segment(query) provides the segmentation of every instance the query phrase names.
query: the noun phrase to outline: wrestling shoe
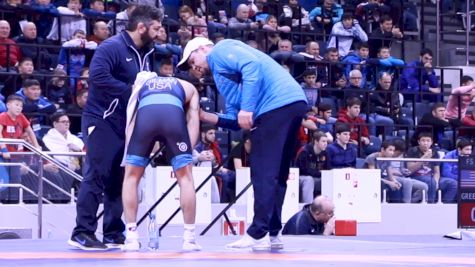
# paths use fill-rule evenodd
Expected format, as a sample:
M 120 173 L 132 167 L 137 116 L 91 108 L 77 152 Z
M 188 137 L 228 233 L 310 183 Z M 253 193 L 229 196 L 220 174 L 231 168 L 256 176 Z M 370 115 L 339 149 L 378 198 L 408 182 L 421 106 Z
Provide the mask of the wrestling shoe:
M 271 248 L 270 239 L 269 241 L 269 236 L 267 235 L 260 239 L 255 239 L 247 234 L 243 237 L 243 238 L 227 245 L 226 244 L 226 249 L 251 249 L 254 251 L 259 251 L 270 250 Z
M 78 233 L 80 234 L 73 235 L 69 241 L 68 239 L 68 244 L 71 246 L 84 250 L 89 251 L 103 251 L 108 249 L 108 247 L 98 240 L 94 234 Z
M 124 251 L 139 251 L 141 247 L 141 245 L 139 241 L 139 236 L 137 231 L 127 231 L 127 236 L 126 238 L 123 246 L 121 246 L 121 250 Z
M 182 250 L 186 252 L 201 251 L 202 249 L 202 247 L 195 241 L 197 240 L 184 240 L 182 247 Z

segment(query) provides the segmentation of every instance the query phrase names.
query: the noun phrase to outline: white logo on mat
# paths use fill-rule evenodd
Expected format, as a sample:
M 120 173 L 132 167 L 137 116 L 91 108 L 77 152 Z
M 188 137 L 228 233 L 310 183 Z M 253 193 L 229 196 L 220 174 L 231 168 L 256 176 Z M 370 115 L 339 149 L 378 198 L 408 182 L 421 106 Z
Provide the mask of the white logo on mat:
M 187 150 L 188 148 L 186 143 L 182 142 L 178 143 L 177 142 L 178 149 L 182 152 L 188 151 Z
M 133 58 L 127 58 L 126 56 L 126 61 L 129 62 L 133 60 Z

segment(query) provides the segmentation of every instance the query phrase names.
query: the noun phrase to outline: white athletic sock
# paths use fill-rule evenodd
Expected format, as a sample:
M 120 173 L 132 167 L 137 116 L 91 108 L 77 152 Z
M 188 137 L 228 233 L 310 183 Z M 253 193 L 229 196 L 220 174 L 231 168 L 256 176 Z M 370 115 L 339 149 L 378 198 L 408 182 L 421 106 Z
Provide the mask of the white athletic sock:
M 184 240 L 189 241 L 194 241 L 195 239 L 195 224 L 184 224 L 184 237 L 183 235 Z
M 126 238 L 138 238 L 137 224 L 135 222 L 133 223 L 127 223 L 126 226 Z

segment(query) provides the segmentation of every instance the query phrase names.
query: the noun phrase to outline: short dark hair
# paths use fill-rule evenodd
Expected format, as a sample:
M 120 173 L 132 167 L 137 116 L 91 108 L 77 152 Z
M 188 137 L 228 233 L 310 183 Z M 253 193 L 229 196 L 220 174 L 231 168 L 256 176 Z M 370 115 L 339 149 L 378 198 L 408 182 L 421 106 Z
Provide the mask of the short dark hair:
M 6 100 L 6 103 L 8 103 L 12 101 L 19 101 L 23 103 L 24 103 L 24 99 L 21 96 L 13 94 L 13 95 L 8 96 Z
M 335 47 L 330 47 L 326 49 L 326 54 L 337 52 L 335 53 L 339 53 L 338 49 Z
M 327 137 L 327 136 L 324 132 L 320 131 L 315 131 L 312 136 L 313 140 L 314 141 L 318 141 L 316 142 L 321 141 L 319 140 L 323 137 Z
M 33 86 L 40 86 L 40 82 L 38 80 L 34 79 L 26 79 L 25 81 L 24 79 L 22 86 L 24 87 L 22 88 L 27 88 Z
M 361 106 L 362 102 L 361 102 L 360 98 L 356 97 L 349 97 L 346 101 L 346 106 L 347 108 L 349 107 L 353 107 L 351 106 L 357 105 Z
M 164 14 L 163 16 L 163 11 L 154 7 L 143 5 L 137 5 L 137 6 L 131 14 L 128 21 L 127 30 L 130 31 L 134 31 L 136 30 L 139 23 L 143 23 L 148 27 L 151 23 L 152 20 L 156 20 L 160 22 L 162 21 Z
M 391 21 L 393 20 L 392 17 L 386 14 L 385 14 L 383 15 L 382 15 L 379 22 L 381 23 L 379 24 L 382 24 L 387 21 Z
M 388 147 L 393 146 L 395 147 L 394 143 L 390 140 L 386 140 L 384 141 L 383 141 L 381 145 L 381 149 L 382 149 L 386 150 Z
M 201 133 L 205 133 L 211 130 L 216 130 L 216 127 L 214 125 L 208 124 L 202 124 L 200 130 Z
M 391 47 L 386 46 L 382 46 L 382 47 L 378 49 L 378 53 L 379 53 L 384 49 L 392 50 L 389 48 Z
M 417 137 L 417 140 L 420 140 L 422 138 L 427 137 L 432 139 L 433 141 L 433 137 L 432 133 L 424 131 L 425 132 L 420 132 Z
M 318 106 L 318 111 L 320 112 L 324 112 L 330 110 L 332 110 L 332 105 L 329 103 L 323 103 L 325 102 L 321 103 Z
M 335 134 L 340 134 L 344 132 L 351 132 L 351 129 L 350 127 L 347 123 L 343 123 L 339 122 L 335 124 Z
M 166 57 L 166 58 L 161 59 L 160 62 L 160 67 L 163 65 L 173 65 L 173 63 L 171 59 L 171 58 Z
M 314 69 L 307 69 L 303 72 L 302 77 L 304 77 L 308 76 L 313 75 L 317 76 L 316 70 Z
M 369 49 L 369 46 L 367 42 L 361 42 L 357 44 L 356 45 L 356 49 L 359 50 L 363 48 L 365 48 Z
M 434 111 L 438 109 L 439 108 L 446 108 L 446 105 L 444 103 L 438 102 L 439 103 L 435 103 L 432 107 L 431 111 Z
M 406 150 L 406 145 L 405 140 L 404 140 L 401 138 L 397 138 L 392 140 L 392 144 L 394 145 L 396 151 L 398 151 L 405 152 Z
M 54 113 L 50 116 L 50 119 L 52 123 L 54 122 L 58 122 L 61 117 L 66 116 L 67 116 L 67 113 L 62 110 L 60 110 Z
M 465 83 L 473 81 L 473 78 L 470 76 L 464 75 L 461 79 L 461 84 L 465 84 Z
M 460 138 L 462 139 L 459 139 L 456 145 L 457 149 L 463 149 L 463 148 L 468 146 L 472 146 L 472 142 L 468 139 L 464 138 Z
M 341 18 L 341 21 L 346 20 L 353 20 L 354 17 L 353 14 L 349 13 L 344 13 Z
M 423 55 L 428 54 L 429 54 L 432 58 L 433 54 L 432 50 L 431 50 L 427 48 L 424 48 L 420 50 L 420 56 L 425 56 Z
M 33 63 L 33 62 L 32 58 L 28 57 L 24 57 L 19 61 L 19 65 L 21 65 L 25 62 L 29 61 Z

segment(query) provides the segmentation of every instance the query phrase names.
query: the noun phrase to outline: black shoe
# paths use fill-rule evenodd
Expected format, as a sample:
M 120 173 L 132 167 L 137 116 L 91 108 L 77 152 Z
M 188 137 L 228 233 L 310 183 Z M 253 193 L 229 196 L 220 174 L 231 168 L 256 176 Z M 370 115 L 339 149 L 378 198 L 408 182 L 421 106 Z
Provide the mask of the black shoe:
M 91 234 L 81 233 L 71 237 L 71 239 L 67 241 L 69 245 L 83 250 L 92 251 L 101 251 L 106 250 L 109 248 L 108 247 L 98 240 L 94 234 Z
M 107 246 L 109 248 L 120 248 L 125 242 L 125 236 L 122 234 L 116 234 L 118 235 L 108 236 L 103 238 L 103 244 Z

